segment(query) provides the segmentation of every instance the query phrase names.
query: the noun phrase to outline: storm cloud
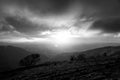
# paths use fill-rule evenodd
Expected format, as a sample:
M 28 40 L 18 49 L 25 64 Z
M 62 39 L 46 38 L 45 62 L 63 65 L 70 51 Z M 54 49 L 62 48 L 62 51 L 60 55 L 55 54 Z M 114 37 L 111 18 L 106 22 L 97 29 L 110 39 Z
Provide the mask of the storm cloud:
M 80 34 L 81 29 L 86 32 L 88 31 L 94 30 L 98 31 L 99 29 L 103 34 L 106 33 L 115 33 L 115 34 L 120 32 L 120 9 L 120 0 L 0 0 L 0 20 L 4 19 L 4 20 L 7 24 L 8 25 L 4 24 L 4 26 L 0 27 L 1 32 L 4 31 L 16 31 L 23 34 L 30 36 L 32 35 L 35 36 L 39 36 L 43 35 L 41 33 L 47 32 L 47 31 L 52 33 L 52 32 L 61 30 L 66 29 L 66 30 L 76 29 Z
M 75 2 L 71 0 L 1 0 L 1 5 L 5 6 L 3 5 L 7 6 L 11 6 L 11 4 L 17 6 L 22 6 L 23 8 L 27 8 L 39 14 L 45 14 L 43 15 L 50 13 L 48 14 L 52 14 L 57 13 L 55 14 L 59 13 L 57 14 L 64 12 L 70 7 L 72 2 Z
M 103 19 L 95 21 L 92 26 L 91 29 L 98 30 L 100 30 L 104 33 L 116 33 L 114 34 L 119 33 L 120 33 L 120 18 L 106 18 L 108 19 Z
M 42 31 L 50 30 L 50 28 L 48 27 L 44 27 L 47 25 L 43 25 L 41 24 L 40 26 L 36 25 L 34 25 L 24 19 L 17 19 L 12 17 L 9 17 L 5 18 L 8 23 L 9 24 L 13 26 L 14 26 L 14 28 L 18 31 L 22 33 L 24 33 L 28 35 L 33 35 L 35 34 L 38 35 L 36 34 Z

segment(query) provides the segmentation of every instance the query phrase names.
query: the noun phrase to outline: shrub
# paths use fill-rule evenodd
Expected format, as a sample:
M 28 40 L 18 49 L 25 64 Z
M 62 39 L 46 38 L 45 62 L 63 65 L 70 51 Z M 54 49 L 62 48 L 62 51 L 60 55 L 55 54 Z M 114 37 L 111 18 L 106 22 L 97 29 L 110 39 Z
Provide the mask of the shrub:
M 19 63 L 21 67 L 22 66 L 31 66 L 36 65 L 36 63 L 40 61 L 40 54 L 32 54 L 25 57 L 26 58 L 21 59 Z
M 76 59 L 76 57 L 75 56 L 71 56 L 70 59 L 70 61 L 75 61 Z

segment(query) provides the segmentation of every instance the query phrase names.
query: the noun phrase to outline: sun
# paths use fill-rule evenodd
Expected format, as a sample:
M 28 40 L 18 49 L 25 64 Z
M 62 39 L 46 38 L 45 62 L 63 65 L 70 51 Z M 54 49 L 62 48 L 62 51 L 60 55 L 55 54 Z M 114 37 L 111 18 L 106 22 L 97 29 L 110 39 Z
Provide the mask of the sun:
M 66 31 L 62 30 L 64 31 L 59 31 L 55 32 L 52 36 L 51 34 L 51 37 L 55 44 L 56 43 L 58 45 L 63 44 L 61 45 L 66 44 L 67 44 L 71 43 L 72 39 L 71 41 L 72 35 L 70 32 Z

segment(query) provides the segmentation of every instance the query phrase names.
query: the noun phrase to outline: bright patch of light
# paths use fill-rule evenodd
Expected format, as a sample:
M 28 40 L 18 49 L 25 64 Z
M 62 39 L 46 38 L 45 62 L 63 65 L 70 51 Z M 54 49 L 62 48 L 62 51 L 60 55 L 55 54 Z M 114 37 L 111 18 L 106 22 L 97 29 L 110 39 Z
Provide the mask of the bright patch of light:
M 57 32 L 56 32 L 52 35 L 51 36 L 52 39 L 55 43 L 60 44 L 67 44 L 71 42 L 71 39 L 73 36 L 70 32 L 66 31 L 59 31 Z
M 80 39 L 81 38 L 86 38 L 95 37 L 95 33 L 96 34 L 100 33 L 100 31 L 88 31 L 84 29 L 80 29 L 73 27 L 69 29 L 61 29 L 50 31 L 46 31 L 39 34 L 43 35 L 47 35 L 46 36 L 48 39 L 49 40 L 54 44 L 56 45 L 54 46 L 68 45 L 72 44 L 73 42 L 74 44 L 74 40 L 78 38 Z

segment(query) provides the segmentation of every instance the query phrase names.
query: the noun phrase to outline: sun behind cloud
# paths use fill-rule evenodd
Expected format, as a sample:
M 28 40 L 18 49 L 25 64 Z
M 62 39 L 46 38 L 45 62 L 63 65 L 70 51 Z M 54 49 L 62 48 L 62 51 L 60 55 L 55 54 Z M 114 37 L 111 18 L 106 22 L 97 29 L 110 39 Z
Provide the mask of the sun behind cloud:
M 71 42 L 71 38 L 74 36 L 69 32 L 64 30 L 62 31 L 54 32 L 56 33 L 50 36 L 56 44 L 67 44 Z

